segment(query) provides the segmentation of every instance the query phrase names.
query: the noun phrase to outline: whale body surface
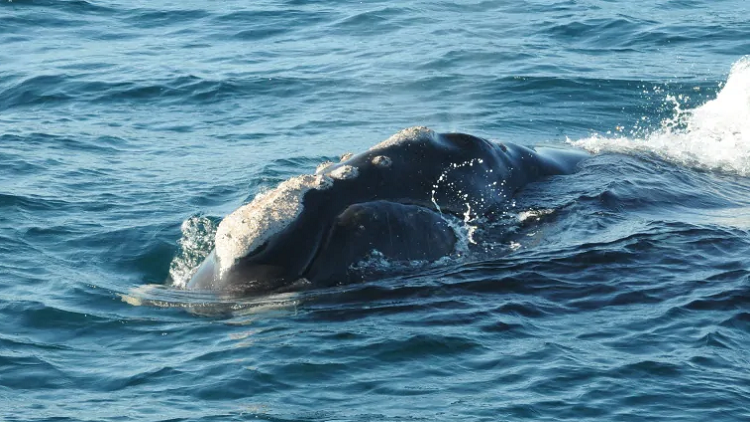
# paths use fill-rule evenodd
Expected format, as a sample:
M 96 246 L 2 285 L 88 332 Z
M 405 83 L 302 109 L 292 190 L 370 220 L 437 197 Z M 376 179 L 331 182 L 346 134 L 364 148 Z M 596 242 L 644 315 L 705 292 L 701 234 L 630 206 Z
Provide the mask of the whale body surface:
M 375 251 L 386 259 L 394 261 L 433 261 L 452 254 L 458 238 L 444 216 L 484 215 L 503 208 L 515 192 L 527 184 L 552 175 L 572 173 L 587 154 L 581 151 L 551 148 L 537 150 L 514 144 L 494 143 L 482 138 L 460 133 L 438 133 L 423 127 L 413 127 L 402 131 L 365 152 L 347 157 L 339 163 L 323 166 L 314 174 L 291 178 L 225 217 L 216 233 L 215 247 L 188 283 L 187 288 L 245 294 L 276 291 L 287 288 L 300 280 L 306 280 L 314 286 L 325 286 L 362 281 L 362 275 L 351 268 Z

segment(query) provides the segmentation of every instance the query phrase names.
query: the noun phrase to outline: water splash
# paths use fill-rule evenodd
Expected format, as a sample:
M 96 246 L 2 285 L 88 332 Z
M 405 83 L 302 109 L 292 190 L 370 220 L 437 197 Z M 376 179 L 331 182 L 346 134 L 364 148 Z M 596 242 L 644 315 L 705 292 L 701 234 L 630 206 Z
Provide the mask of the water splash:
M 576 141 L 568 141 L 574 145 L 586 149 L 594 153 L 607 152 L 632 153 L 651 153 L 671 162 L 700 169 L 715 170 L 746 176 L 750 175 L 750 56 L 745 56 L 733 65 L 726 83 L 715 98 L 694 109 L 683 109 L 682 105 L 686 98 L 682 96 L 667 96 L 665 100 L 673 105 L 672 116 L 662 121 L 659 128 L 641 137 L 635 136 L 609 137 L 598 135 Z
M 223 317 L 230 316 L 235 318 L 232 323 L 236 325 L 240 325 L 250 322 L 244 319 L 238 321 L 237 317 L 246 317 L 261 314 L 268 316 L 271 312 L 280 311 L 284 313 L 295 311 L 303 296 L 296 292 L 275 293 L 261 296 L 240 298 L 230 295 L 224 296 L 209 292 L 173 289 L 163 285 L 142 285 L 130 289 L 127 293 L 119 294 L 120 300 L 132 306 L 140 307 L 177 308 L 184 309 L 193 314 L 214 317 Z
M 431 195 L 431 200 L 438 212 L 442 215 L 442 211 L 437 201 L 436 196 L 442 184 L 456 194 L 465 201 L 469 201 L 469 195 L 458 188 L 454 182 L 448 182 L 448 177 L 451 172 L 457 169 L 465 167 L 471 167 L 475 164 L 482 164 L 483 160 L 480 158 L 476 158 L 460 163 L 451 163 L 446 170 L 444 170 L 432 186 Z
M 470 198 L 469 193 L 465 192 L 458 187 L 455 182 L 448 181 L 449 174 L 457 169 L 465 167 L 472 167 L 476 164 L 483 164 L 483 159 L 479 158 L 475 158 L 461 163 L 453 163 L 445 170 L 441 174 L 433 185 L 431 192 L 431 200 L 434 205 L 443 218 L 454 231 L 458 239 L 457 248 L 458 255 L 468 253 L 468 244 L 477 244 L 474 238 L 474 234 L 478 230 L 477 221 L 477 216 L 472 214 L 472 207 L 470 201 L 481 202 L 487 201 L 485 197 L 474 198 Z M 466 210 L 463 214 L 463 219 L 459 224 L 451 218 L 447 218 L 442 212 L 437 200 L 436 195 L 442 186 L 465 202 Z M 497 185 L 496 181 L 493 185 Z M 505 181 L 501 183 L 504 185 Z
M 207 217 L 201 216 L 192 216 L 184 221 L 181 226 L 182 236 L 178 241 L 180 247 L 180 251 L 172 260 L 170 264 L 169 275 L 172 281 L 173 287 L 184 288 L 198 267 L 214 247 L 214 241 L 217 228 L 216 223 Z
M 463 215 L 463 220 L 464 226 L 467 231 L 467 239 L 469 243 L 474 244 L 478 243 L 474 240 L 474 235 L 478 227 L 475 225 L 470 224 L 476 219 L 471 216 L 471 207 L 469 203 L 466 203 L 467 209 Z
M 518 221 L 522 223 L 528 221 L 539 221 L 545 216 L 554 213 L 555 209 L 540 209 L 538 210 L 529 210 L 520 212 L 517 216 Z
M 425 260 L 392 260 L 387 257 L 377 249 L 372 249 L 365 257 L 349 266 L 349 270 L 362 274 L 366 274 L 369 276 L 391 274 L 404 271 L 411 272 L 427 268 L 436 265 L 440 260 L 434 262 Z

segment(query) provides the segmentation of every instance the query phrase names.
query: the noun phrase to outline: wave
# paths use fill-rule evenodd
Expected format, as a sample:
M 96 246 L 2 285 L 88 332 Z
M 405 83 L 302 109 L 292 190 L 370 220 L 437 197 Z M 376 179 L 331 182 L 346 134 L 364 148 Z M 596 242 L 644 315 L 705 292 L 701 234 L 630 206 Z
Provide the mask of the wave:
M 268 96 L 279 98 L 302 97 L 311 95 L 316 89 L 350 83 L 344 80 L 332 80 L 320 77 L 278 77 L 270 78 L 252 75 L 214 80 L 193 75 L 183 75 L 160 79 L 120 81 L 88 80 L 84 77 L 73 77 L 58 75 L 41 75 L 25 79 L 11 78 L 0 84 L 0 111 L 26 106 L 47 106 L 58 103 L 86 102 L 90 104 L 99 103 L 108 105 L 119 102 L 138 102 L 158 100 L 168 104 L 190 102 L 203 105 L 225 101 L 230 98 Z
M 97 2 L 82 0 L 13 0 L 7 2 L 17 6 L 28 6 L 44 8 L 50 8 L 65 11 L 69 11 L 78 13 L 83 12 L 113 11 L 114 9 L 95 3 Z
M 623 135 L 603 136 L 599 134 L 575 141 L 569 141 L 572 145 L 581 147 L 594 153 L 611 152 L 630 154 L 652 154 L 670 162 L 698 169 L 713 170 L 745 176 L 750 175 L 750 56 L 745 56 L 733 65 L 726 82 L 719 92 L 716 98 L 693 109 L 683 109 L 683 103 L 690 99 L 683 95 L 667 96 L 667 101 L 673 105 L 674 112 L 671 117 L 663 119 L 659 128 L 641 135 L 635 130 L 632 136 Z M 624 129 L 618 126 L 618 133 Z

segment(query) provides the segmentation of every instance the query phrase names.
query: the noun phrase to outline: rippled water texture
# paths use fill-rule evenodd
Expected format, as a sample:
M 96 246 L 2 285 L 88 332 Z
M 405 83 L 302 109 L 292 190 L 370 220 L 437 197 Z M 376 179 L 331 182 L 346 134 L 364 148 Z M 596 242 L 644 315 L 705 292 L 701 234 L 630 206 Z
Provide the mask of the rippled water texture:
M 0 25 L 0 421 L 267 421 L 523 420 L 546 421 L 750 421 L 750 58 L 750 4 L 744 0 L 395 2 L 291 1 L 129 1 L 1 0 Z M 216 227 L 223 216 L 289 177 L 312 172 L 319 163 L 368 148 L 402 128 L 418 125 L 528 145 L 564 145 L 594 152 L 576 174 L 556 177 L 528 186 L 511 202 L 499 228 L 478 220 L 468 222 L 485 240 L 470 251 L 441 264 L 412 266 L 369 283 L 279 295 L 229 300 L 177 288 L 211 248 Z

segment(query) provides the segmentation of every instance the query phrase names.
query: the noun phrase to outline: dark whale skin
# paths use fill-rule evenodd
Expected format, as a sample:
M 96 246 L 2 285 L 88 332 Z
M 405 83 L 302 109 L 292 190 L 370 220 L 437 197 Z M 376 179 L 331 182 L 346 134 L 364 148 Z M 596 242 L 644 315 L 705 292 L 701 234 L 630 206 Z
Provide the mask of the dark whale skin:
M 368 150 L 322 169 L 317 175 L 333 182 L 325 188 L 307 190 L 301 194 L 302 211 L 283 229 L 269 237 L 263 244 L 235 260 L 227 269 L 219 272 L 216 254 L 212 252 L 188 283 L 187 288 L 245 294 L 283 290 L 303 278 L 315 287 L 361 281 L 361 277 L 351 272 L 350 267 L 374 249 L 390 260 L 435 260 L 452 253 L 457 238 L 440 214 L 482 215 L 502 207 L 517 190 L 529 183 L 548 176 L 575 172 L 578 163 L 589 155 L 581 151 L 551 148 L 536 150 L 516 144 L 491 142 L 485 139 L 462 133 L 437 133 L 425 128 L 410 128 Z

